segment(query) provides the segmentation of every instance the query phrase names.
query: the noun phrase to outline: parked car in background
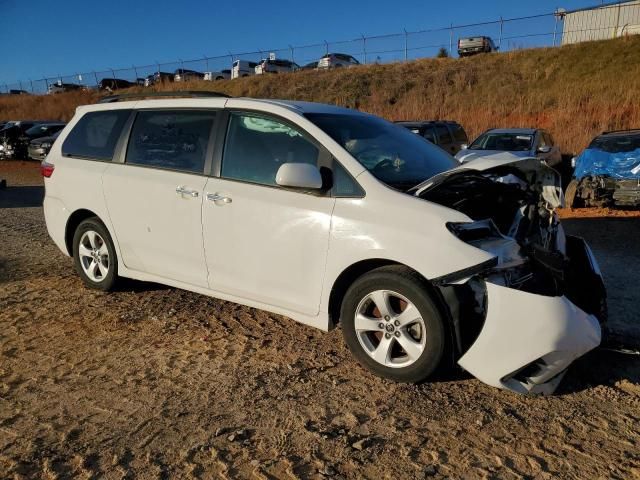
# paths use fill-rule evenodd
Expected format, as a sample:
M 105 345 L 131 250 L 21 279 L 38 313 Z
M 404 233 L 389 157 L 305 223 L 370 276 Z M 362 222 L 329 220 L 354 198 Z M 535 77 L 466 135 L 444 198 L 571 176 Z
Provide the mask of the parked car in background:
M 640 207 L 640 129 L 605 132 L 594 138 L 587 148 L 571 161 L 575 168 L 572 180 L 569 184 L 565 193 L 566 205 L 570 207 L 599 207 L 603 206 Z
M 357 59 L 350 55 L 341 53 L 328 53 L 323 56 L 320 59 L 317 63 L 317 69 L 327 69 L 341 67 L 347 67 L 351 66 L 360 65 L 360 63 Z
M 146 87 L 161 83 L 170 82 L 174 82 L 174 74 L 167 72 L 155 72 L 145 78 L 144 85 Z
M 259 75 L 266 73 L 283 73 L 297 71 L 300 67 L 296 63 L 289 60 L 283 59 L 262 59 L 255 67 L 255 74 Z
M 549 133 L 542 129 L 511 128 L 513 129 L 491 129 L 482 134 L 467 147 L 458 152 L 455 156 L 462 164 L 476 159 L 491 156 L 503 152 L 508 152 L 518 157 L 525 158 L 536 157 L 546 162 L 549 166 L 556 167 L 561 165 L 562 159 L 561 151 Z
M 82 90 L 87 88 L 83 85 L 68 83 L 59 82 L 48 85 L 48 94 L 52 94 L 63 93 L 73 91 L 77 91 Z
M 460 151 L 462 147 L 468 143 L 468 137 L 463 127 L 458 123 L 454 121 L 399 121 L 395 123 L 408 129 L 414 133 L 426 139 L 451 154 L 454 155 Z
M 205 80 L 205 74 L 203 73 L 192 70 L 179 68 L 175 71 L 173 79 L 176 82 L 194 81 L 201 80 Z
M 204 75 L 204 80 L 209 81 L 223 80 L 227 80 L 231 78 L 231 70 L 229 69 L 225 69 L 225 70 L 209 72 L 205 72 Z
M 136 83 L 127 80 L 114 78 L 103 78 L 98 84 L 98 89 L 110 92 L 120 89 L 136 86 Z
M 312 61 L 300 67 L 300 70 L 314 70 L 318 68 L 318 61 Z
M 461 57 L 469 56 L 481 53 L 488 53 L 497 51 L 498 49 L 491 38 L 487 36 L 476 36 L 474 37 L 470 37 L 460 38 L 458 41 L 458 55 Z
M 50 136 L 37 138 L 31 141 L 28 148 L 28 158 L 33 160 L 42 161 L 45 159 L 52 146 L 54 142 L 57 138 L 62 130 L 60 130 Z
M 14 158 L 24 159 L 28 157 L 28 149 L 31 141 L 38 138 L 50 136 L 62 130 L 66 124 L 62 122 L 49 122 L 45 123 L 39 123 L 26 130 L 23 135 L 19 137 L 13 145 L 14 155 L 13 153 Z
M 255 62 L 243 60 L 237 60 L 233 62 L 231 72 L 231 77 L 232 79 L 250 76 L 255 75 L 255 69 L 258 64 Z
M 23 136 L 26 131 L 35 125 L 43 122 L 32 120 L 23 120 L 19 121 L 7 121 L 0 131 L 0 158 L 15 158 L 15 149 L 16 145 L 19 141 L 19 138 Z
M 88 288 L 112 291 L 121 277 L 157 282 L 270 311 L 327 331 L 340 324 L 345 343 L 359 363 L 376 374 L 399 382 L 419 382 L 431 377 L 442 363 L 452 360 L 487 384 L 521 393 L 553 393 L 572 361 L 599 345 L 606 294 L 595 258 L 584 240 L 565 234 L 554 210 L 561 202 L 559 174 L 536 159 L 458 165 L 450 155 L 406 130 L 375 116 L 336 106 L 305 102 L 223 98 L 196 98 L 186 100 L 134 101 L 79 107 L 42 165 L 45 187 L 44 213 L 49 234 L 62 253 L 72 257 L 77 273 Z

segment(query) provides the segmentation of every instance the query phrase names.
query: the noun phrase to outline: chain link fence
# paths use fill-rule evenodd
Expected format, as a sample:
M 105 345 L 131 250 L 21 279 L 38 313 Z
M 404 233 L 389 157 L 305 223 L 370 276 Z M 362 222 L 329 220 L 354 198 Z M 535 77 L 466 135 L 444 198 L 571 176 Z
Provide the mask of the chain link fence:
M 146 77 L 161 72 L 171 75 L 180 68 L 200 72 L 213 72 L 212 79 L 216 79 L 217 73 L 230 70 L 235 59 L 257 62 L 272 55 L 277 58 L 290 60 L 301 66 L 314 62 L 327 53 L 342 53 L 351 55 L 363 64 L 399 62 L 435 56 L 444 49 L 449 56 L 457 56 L 457 45 L 460 38 L 472 36 L 490 36 L 501 52 L 528 48 L 558 46 L 562 43 L 563 36 L 568 38 L 578 32 L 589 32 L 589 39 L 602 38 L 602 32 L 620 31 L 619 25 L 613 25 L 614 21 L 619 22 L 621 9 L 640 9 L 637 1 L 627 4 L 617 4 L 597 8 L 618 8 L 617 15 L 609 15 L 597 23 L 565 22 L 566 12 L 559 10 L 551 13 L 515 18 L 499 18 L 495 20 L 464 25 L 454 25 L 418 31 L 405 31 L 386 35 L 370 36 L 362 35 L 351 40 L 335 41 L 323 41 L 315 44 L 262 49 L 251 52 L 228 52 L 222 55 L 162 63 L 156 62 L 145 65 L 44 77 L 40 79 L 31 79 L 8 84 L 0 84 L 0 93 L 24 93 L 45 94 L 56 85 L 72 84 L 85 88 L 95 88 L 102 79 L 120 79 L 143 85 Z

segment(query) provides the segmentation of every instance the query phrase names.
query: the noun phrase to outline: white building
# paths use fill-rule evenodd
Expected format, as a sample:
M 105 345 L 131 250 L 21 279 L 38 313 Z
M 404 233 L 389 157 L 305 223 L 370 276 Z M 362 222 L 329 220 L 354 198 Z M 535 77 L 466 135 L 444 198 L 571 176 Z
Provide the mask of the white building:
M 562 45 L 587 41 L 608 39 L 627 35 L 640 33 L 640 0 L 627 1 L 607 3 L 593 7 L 568 11 L 561 9 L 555 14 L 563 20 L 563 28 Z

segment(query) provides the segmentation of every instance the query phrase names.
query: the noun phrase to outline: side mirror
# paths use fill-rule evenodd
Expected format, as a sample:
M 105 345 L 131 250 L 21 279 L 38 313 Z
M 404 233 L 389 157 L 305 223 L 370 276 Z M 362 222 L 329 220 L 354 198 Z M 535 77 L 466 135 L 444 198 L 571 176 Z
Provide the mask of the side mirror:
M 466 144 L 462 144 L 461 147 L 462 150 L 464 150 L 468 149 L 468 145 Z
M 553 147 L 547 146 L 540 146 L 537 151 L 538 151 L 538 153 L 546 154 L 551 152 L 552 148 Z
M 319 169 L 314 165 L 303 163 L 285 163 L 280 166 L 276 175 L 276 182 L 279 186 L 307 189 L 318 189 L 322 188 L 323 182 Z

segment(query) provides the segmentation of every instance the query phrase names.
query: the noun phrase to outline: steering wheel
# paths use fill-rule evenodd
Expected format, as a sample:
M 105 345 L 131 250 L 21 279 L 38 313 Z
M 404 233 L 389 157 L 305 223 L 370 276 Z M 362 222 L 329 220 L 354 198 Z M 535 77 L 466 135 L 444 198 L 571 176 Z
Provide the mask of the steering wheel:
M 381 170 L 393 166 L 393 161 L 390 159 L 386 158 L 377 163 L 373 168 L 374 171 Z

